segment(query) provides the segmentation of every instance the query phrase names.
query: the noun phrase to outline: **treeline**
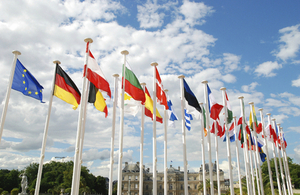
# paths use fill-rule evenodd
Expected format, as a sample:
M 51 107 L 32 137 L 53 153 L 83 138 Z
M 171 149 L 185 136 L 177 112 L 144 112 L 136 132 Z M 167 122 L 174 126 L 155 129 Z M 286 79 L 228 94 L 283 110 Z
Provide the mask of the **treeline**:
M 59 162 L 51 161 L 50 163 L 44 164 L 43 169 L 41 182 L 40 187 L 40 193 L 45 193 L 60 194 L 61 189 L 65 189 L 64 192 L 70 194 L 71 190 L 73 171 L 73 161 L 65 162 Z M 33 163 L 21 170 L 10 170 L 4 169 L 0 170 L 0 194 L 2 193 L 1 191 L 6 191 L 9 193 L 14 189 L 15 192 L 17 187 L 21 193 L 21 178 L 19 177 L 21 173 L 25 173 L 27 177 L 28 182 L 28 186 L 27 193 L 34 194 L 39 163 Z M 106 179 L 101 176 L 97 176 L 97 177 L 90 173 L 86 166 L 81 166 L 80 189 L 80 193 L 94 193 L 106 195 L 108 193 L 106 187 Z

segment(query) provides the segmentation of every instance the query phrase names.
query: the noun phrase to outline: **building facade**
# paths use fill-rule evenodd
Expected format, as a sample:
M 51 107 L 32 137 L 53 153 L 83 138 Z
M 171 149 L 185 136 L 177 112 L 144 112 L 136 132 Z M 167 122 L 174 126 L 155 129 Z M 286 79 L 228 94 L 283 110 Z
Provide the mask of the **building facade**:
M 138 161 L 136 164 L 129 164 L 125 161 L 125 166 L 122 172 L 122 195 L 139 195 L 139 177 L 140 165 Z M 168 195 L 184 195 L 184 171 L 179 168 L 178 166 L 178 170 L 170 165 L 167 172 L 168 173 L 167 177 L 168 185 L 167 183 L 168 191 Z M 188 171 L 188 195 L 201 195 L 203 191 L 199 192 L 198 187 L 202 184 L 203 180 L 203 176 L 202 165 L 198 172 L 192 172 Z M 143 195 L 152 195 L 153 187 L 153 173 L 151 173 L 149 168 L 145 169 L 145 166 L 143 166 Z M 164 195 L 164 172 L 157 172 L 157 195 Z M 220 171 L 220 180 L 221 192 L 225 192 L 224 173 L 221 169 Z M 213 181 L 215 182 L 217 181 L 216 162 L 213 165 Z M 206 163 L 206 171 L 205 175 L 206 179 L 209 179 L 209 167 Z M 214 191 L 217 193 L 217 190 Z

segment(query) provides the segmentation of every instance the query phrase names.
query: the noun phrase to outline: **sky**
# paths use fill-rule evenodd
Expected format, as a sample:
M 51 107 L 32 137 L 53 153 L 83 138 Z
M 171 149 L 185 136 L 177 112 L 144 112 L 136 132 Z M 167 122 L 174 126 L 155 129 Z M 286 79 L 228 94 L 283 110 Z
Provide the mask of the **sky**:
M 0 109 L 2 114 L 8 82 L 14 56 L 11 51 L 16 50 L 22 52 L 18 58 L 22 63 L 35 77 L 43 87 L 43 104 L 12 89 L 0 147 L 0 169 L 22 169 L 31 163 L 39 161 L 54 71 L 53 60 L 59 60 L 62 67 L 82 91 L 82 73 L 85 60 L 85 38 L 93 39 L 90 48 L 110 85 L 113 95 L 114 87 L 114 74 L 121 74 L 123 59 L 122 50 L 128 50 L 127 60 L 140 82 L 145 82 L 149 92 L 153 95 L 153 69 L 151 63 L 156 62 L 164 87 L 173 103 L 175 111 L 179 119 L 175 128 L 168 128 L 167 134 L 168 142 L 168 166 L 183 167 L 183 152 L 181 126 L 180 80 L 178 76 L 182 74 L 200 103 L 204 101 L 204 87 L 201 81 L 206 80 L 217 102 L 223 104 L 221 87 L 226 87 L 229 100 L 235 117 L 239 118 L 240 114 L 239 96 L 244 96 L 246 114 L 248 118 L 250 111 L 249 102 L 254 102 L 257 118 L 261 121 L 258 109 L 263 107 L 264 123 L 268 123 L 266 113 L 271 113 L 271 117 L 281 124 L 288 144 L 287 154 L 296 163 L 300 162 L 299 124 L 300 106 L 300 60 L 299 56 L 300 44 L 300 1 L 227 1 L 215 0 L 211 1 L 167 0 L 156 1 L 148 0 L 117 1 L 105 0 L 89 0 L 85 1 L 67 0 L 34 1 L 30 0 L 17 1 L 4 0 L 0 2 L 0 70 L 1 74 L 0 91 Z M 104 95 L 108 106 L 108 117 L 88 104 L 83 153 L 83 165 L 87 167 L 93 175 L 108 177 L 109 171 L 113 99 Z M 71 105 L 54 96 L 49 125 L 45 157 L 45 162 L 73 160 L 74 155 L 79 109 L 73 110 Z M 125 115 L 124 128 L 123 162 L 135 163 L 140 161 L 140 143 L 141 111 L 135 116 Z M 201 128 L 199 120 L 193 119 L 191 131 L 186 132 L 188 171 L 198 172 L 201 165 Z M 144 165 L 152 171 L 152 150 L 153 122 L 146 116 L 145 121 L 144 152 Z M 163 152 L 164 126 L 157 122 L 157 171 L 163 171 Z M 117 171 L 119 144 L 120 112 L 117 108 L 114 154 L 114 179 L 117 179 Z M 220 167 L 228 179 L 228 163 L 226 145 L 220 138 L 218 147 Z M 231 144 L 231 149 L 234 180 L 238 179 L 235 144 Z M 243 176 L 245 174 L 243 154 L 240 149 L 240 162 Z M 214 134 L 212 140 L 212 161 L 216 160 Z M 163 106 L 158 106 L 159 112 L 163 115 Z

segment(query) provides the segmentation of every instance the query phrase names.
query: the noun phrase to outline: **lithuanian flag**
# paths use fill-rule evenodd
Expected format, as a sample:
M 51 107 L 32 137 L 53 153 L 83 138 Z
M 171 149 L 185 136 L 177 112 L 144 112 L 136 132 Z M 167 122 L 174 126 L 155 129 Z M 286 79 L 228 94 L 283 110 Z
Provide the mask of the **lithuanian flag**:
M 57 64 L 56 65 L 56 69 L 55 82 L 54 91 L 53 95 L 72 105 L 73 105 L 73 109 L 76 110 L 79 104 L 80 104 L 81 94 L 74 82 L 72 80 L 62 68 Z

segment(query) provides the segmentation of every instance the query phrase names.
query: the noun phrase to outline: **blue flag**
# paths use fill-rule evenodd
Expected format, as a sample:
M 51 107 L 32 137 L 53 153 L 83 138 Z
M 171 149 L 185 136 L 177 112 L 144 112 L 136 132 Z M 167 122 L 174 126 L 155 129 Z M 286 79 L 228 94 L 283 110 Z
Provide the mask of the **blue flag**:
M 12 89 L 22 92 L 24 95 L 32 97 L 41 101 L 41 103 L 45 103 L 42 100 L 42 90 L 43 88 L 39 83 L 27 69 L 23 66 L 21 62 L 17 59 L 12 85 Z
M 168 107 L 169 121 L 168 120 L 169 126 L 175 127 L 175 122 L 173 121 L 178 120 L 178 118 L 175 113 L 173 107 L 171 100 L 168 100 L 167 103 Z

